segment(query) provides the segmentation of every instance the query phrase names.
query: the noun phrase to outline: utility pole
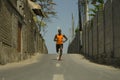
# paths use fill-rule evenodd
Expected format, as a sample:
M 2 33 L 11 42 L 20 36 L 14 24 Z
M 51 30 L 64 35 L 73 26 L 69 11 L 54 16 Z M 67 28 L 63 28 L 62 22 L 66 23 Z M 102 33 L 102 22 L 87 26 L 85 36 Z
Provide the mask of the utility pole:
M 89 19 L 88 12 L 88 0 L 78 0 L 78 7 L 79 21 L 79 29 L 80 33 L 79 31 L 80 41 L 80 50 L 82 46 L 82 30 L 83 26 L 87 23 Z M 81 15 L 82 15 L 82 16 L 81 17 Z
M 72 12 L 72 40 L 74 37 L 74 31 L 75 33 L 74 26 L 74 17 Z
M 78 0 L 78 10 L 79 22 L 79 31 L 82 31 L 82 26 L 81 13 L 81 1 L 83 0 Z
M 79 33 L 79 37 L 78 40 L 79 38 L 78 42 L 79 46 L 78 44 L 79 50 L 79 54 L 81 51 L 82 39 L 82 26 L 81 13 L 81 1 L 83 0 L 78 0 L 78 10 L 79 22 L 78 20 L 79 24 L 78 22 L 79 26 L 79 31 L 78 35 Z
M 89 10 L 88 7 L 88 0 L 85 0 L 85 23 L 88 22 L 89 18 L 88 11 Z

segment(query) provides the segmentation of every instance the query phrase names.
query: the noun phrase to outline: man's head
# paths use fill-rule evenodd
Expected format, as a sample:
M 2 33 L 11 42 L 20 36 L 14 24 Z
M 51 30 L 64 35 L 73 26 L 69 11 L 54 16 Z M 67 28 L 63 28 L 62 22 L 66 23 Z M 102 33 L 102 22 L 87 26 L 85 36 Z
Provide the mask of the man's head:
M 61 34 L 62 30 L 61 32 L 61 29 L 58 29 L 58 34 Z

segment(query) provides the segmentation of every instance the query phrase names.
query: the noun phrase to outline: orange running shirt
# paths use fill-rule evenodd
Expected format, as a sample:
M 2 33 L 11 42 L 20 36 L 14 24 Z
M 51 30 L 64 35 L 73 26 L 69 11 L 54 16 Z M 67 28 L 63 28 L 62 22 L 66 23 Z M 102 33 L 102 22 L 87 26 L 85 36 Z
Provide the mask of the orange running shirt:
M 63 35 L 62 34 L 60 35 L 57 34 L 57 39 L 56 44 L 63 44 Z

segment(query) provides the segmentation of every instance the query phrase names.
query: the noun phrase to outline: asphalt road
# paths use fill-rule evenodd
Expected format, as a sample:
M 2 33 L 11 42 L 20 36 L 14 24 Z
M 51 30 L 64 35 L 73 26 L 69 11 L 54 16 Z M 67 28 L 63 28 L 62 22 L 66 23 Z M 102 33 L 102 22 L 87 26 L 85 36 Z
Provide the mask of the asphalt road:
M 92 63 L 87 60 L 82 56 L 77 54 L 73 54 L 69 55 L 67 54 L 63 55 L 63 57 L 62 61 L 57 61 L 56 59 L 56 55 L 52 54 L 48 54 L 44 55 L 40 58 L 38 58 L 37 62 L 30 64 L 26 64 L 25 66 L 17 67 L 23 64 L 18 64 L 16 67 L 4 69 L 1 68 L 0 71 L 0 80 L 120 80 L 120 69 L 118 69 L 108 66 L 101 65 L 93 63 Z

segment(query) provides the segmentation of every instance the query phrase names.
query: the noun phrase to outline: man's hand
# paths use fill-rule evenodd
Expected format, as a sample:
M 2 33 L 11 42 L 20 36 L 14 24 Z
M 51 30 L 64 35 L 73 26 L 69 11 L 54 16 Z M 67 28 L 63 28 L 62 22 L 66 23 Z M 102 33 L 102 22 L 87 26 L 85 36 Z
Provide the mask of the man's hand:
M 56 40 L 57 36 L 58 35 L 55 35 L 54 40 L 55 41 L 57 41 L 57 38 Z
M 66 39 L 62 42 L 64 43 L 69 39 L 64 35 L 62 36 Z
M 54 39 L 54 41 L 57 41 L 57 39 Z
M 66 41 L 63 41 L 64 44 L 67 40 L 64 40 Z

